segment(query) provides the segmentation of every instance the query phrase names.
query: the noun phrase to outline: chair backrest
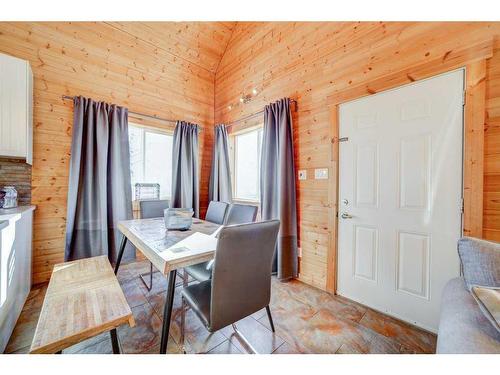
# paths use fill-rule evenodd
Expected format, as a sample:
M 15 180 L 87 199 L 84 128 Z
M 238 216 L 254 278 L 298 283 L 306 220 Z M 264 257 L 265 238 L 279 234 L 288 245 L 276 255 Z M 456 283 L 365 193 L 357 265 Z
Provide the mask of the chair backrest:
M 224 224 L 227 225 L 233 225 L 238 224 L 251 223 L 255 221 L 257 213 L 258 208 L 257 206 L 237 204 L 230 204 L 227 212 L 226 217 Z
M 209 327 L 212 332 L 235 322 L 269 305 L 270 300 L 272 263 L 280 224 L 279 220 L 271 220 L 262 222 L 229 226 L 221 229 L 219 236 L 212 273 L 211 306 Z
M 225 217 L 228 206 L 228 204 L 224 202 L 212 201 L 209 204 L 206 215 L 205 220 L 216 224 L 224 224 Z
M 164 216 L 164 210 L 169 208 L 169 200 L 139 200 L 140 213 L 141 219 L 153 218 L 162 217 Z

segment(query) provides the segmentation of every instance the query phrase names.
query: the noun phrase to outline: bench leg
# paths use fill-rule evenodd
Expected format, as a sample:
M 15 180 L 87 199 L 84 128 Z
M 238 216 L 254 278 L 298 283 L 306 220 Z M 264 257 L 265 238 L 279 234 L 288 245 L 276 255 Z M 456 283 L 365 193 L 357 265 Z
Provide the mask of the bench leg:
M 168 286 L 166 300 L 164 308 L 163 321 L 161 341 L 160 354 L 165 354 L 167 349 L 167 345 L 169 336 L 170 323 L 172 312 L 173 303 L 175 291 L 175 284 L 177 272 L 178 271 L 174 270 L 170 272 L 168 278 Z
M 122 235 L 121 244 L 120 242 L 120 247 L 117 258 L 114 271 L 115 275 L 117 274 L 122 258 L 127 242 L 127 237 L 124 235 Z
M 110 332 L 112 345 L 113 350 L 113 354 L 119 354 L 122 352 L 121 347 L 117 333 L 116 329 L 112 329 Z

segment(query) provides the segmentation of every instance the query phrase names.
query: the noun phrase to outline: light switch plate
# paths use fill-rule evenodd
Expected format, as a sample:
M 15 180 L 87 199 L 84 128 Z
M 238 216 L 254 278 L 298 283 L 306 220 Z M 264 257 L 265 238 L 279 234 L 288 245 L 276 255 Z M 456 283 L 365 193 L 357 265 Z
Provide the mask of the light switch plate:
M 301 180 L 306 180 L 307 178 L 307 171 L 305 170 L 299 170 L 298 173 L 298 179 Z
M 315 179 L 328 179 L 328 169 L 326 168 L 318 168 L 320 169 L 315 169 Z

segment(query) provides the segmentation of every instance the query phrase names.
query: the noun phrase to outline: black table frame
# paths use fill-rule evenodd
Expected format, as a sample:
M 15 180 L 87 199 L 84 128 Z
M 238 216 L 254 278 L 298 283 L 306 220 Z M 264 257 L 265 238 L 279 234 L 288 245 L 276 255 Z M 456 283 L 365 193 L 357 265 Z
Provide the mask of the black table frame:
M 167 295 L 164 310 L 162 328 L 162 332 L 160 350 L 160 354 L 166 354 L 169 335 L 172 312 L 174 299 L 175 289 L 175 282 L 177 274 L 177 270 L 173 270 L 169 272 L 168 279 Z M 115 275 L 117 274 L 128 239 L 123 233 L 122 237 L 114 271 Z

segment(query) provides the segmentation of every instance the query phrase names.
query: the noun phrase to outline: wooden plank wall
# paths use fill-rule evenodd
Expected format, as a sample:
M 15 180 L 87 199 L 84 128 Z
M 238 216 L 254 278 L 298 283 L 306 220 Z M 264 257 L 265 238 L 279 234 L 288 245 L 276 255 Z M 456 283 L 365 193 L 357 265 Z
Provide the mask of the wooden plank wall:
M 484 179 L 483 222 L 483 237 L 500 242 L 500 49 L 497 48 L 496 52 L 492 58 L 487 62 L 486 79 L 486 108 L 485 131 Z
M 332 141 L 330 111 L 327 105 L 327 97 L 347 89 L 438 58 L 445 59 L 454 51 L 494 38 L 495 55 L 487 64 L 487 106 L 485 144 L 485 176 L 484 237 L 500 240 L 500 45 L 498 39 L 500 35 L 500 23 L 296 23 L 238 23 L 216 73 L 215 86 L 215 122 L 229 122 L 260 110 L 268 103 L 282 97 L 290 97 L 298 100 L 298 112 L 294 117 L 294 136 L 296 168 L 308 170 L 308 180 L 297 182 L 300 247 L 302 251 L 299 279 L 322 289 L 326 287 L 327 251 L 331 243 L 333 205 L 329 190 L 330 180 L 311 180 L 315 168 L 327 168 L 331 166 Z M 250 93 L 254 87 L 259 92 L 248 104 L 238 104 L 239 96 Z
M 61 95 L 82 95 L 126 106 L 133 111 L 174 119 L 181 119 L 197 123 L 206 128 L 202 134 L 201 171 L 201 197 L 202 213 L 206 209 L 214 114 L 214 73 L 231 33 L 231 24 L 197 24 L 155 23 L 155 31 L 143 24 L 70 23 L 10 23 L 0 22 L 0 51 L 30 61 L 34 74 L 34 159 L 32 173 L 32 203 L 37 205 L 34 223 L 33 283 L 48 281 L 53 264 L 63 261 L 66 218 L 66 207 L 72 126 L 72 101 L 62 101 Z M 159 41 L 145 38 L 161 31 L 167 40 L 173 40 L 170 47 L 164 44 L 154 45 Z M 212 40 L 204 44 L 194 38 L 188 39 L 190 27 L 196 28 L 195 32 Z M 153 121 L 150 125 L 163 127 L 167 124 Z M 149 123 L 145 118 L 141 123 Z
M 327 97 L 345 89 L 436 58 L 446 59 L 450 52 L 481 42 L 494 36 L 495 55 L 487 62 L 487 99 L 485 123 L 484 237 L 500 241 L 500 42 L 500 23 L 241 23 L 236 26 L 232 23 L 2 23 L 0 27 L 0 51 L 31 61 L 35 78 L 34 153 L 32 202 L 39 207 L 35 214 L 33 280 L 36 284 L 48 279 L 53 264 L 63 260 L 68 170 L 72 124 L 72 103 L 61 99 L 61 95 L 82 95 L 127 106 L 131 110 L 169 118 L 179 118 L 201 124 L 206 130 L 202 133 L 201 190 L 202 213 L 206 209 L 212 142 L 211 126 L 214 122 L 228 122 L 261 110 L 264 105 L 286 95 L 298 100 L 298 111 L 294 116 L 295 155 L 298 168 L 308 170 L 308 176 L 313 175 L 314 168 L 329 167 L 331 158 L 331 123 Z M 329 181 L 309 179 L 298 183 L 300 245 L 302 249 L 301 280 L 324 289 L 326 281 L 326 257 L 330 242 L 332 207 Z M 249 104 L 239 104 L 240 95 L 250 93 L 254 87 L 259 92 Z M 161 128 L 166 124 L 143 119 L 133 120 Z

